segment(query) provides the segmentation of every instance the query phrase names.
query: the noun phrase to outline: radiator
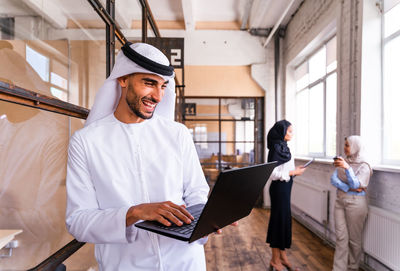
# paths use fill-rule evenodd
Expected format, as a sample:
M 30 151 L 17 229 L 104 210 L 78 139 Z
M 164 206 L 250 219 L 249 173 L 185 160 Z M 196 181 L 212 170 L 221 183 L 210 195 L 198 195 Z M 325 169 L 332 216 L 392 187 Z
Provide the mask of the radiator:
M 322 188 L 311 185 L 297 178 L 293 183 L 291 202 L 293 206 L 297 208 L 320 223 L 323 224 L 327 223 L 328 219 L 329 210 L 328 201 L 328 191 Z
M 373 206 L 370 206 L 366 225 L 364 233 L 364 251 L 384 264 L 388 267 L 394 270 L 400 270 L 400 214 L 396 214 Z

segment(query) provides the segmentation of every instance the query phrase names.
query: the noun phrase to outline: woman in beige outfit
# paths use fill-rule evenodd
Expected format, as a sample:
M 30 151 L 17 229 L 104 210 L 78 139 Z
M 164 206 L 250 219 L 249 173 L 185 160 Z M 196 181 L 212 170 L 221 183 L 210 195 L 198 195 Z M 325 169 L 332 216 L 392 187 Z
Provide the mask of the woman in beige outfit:
M 344 152 L 347 158 L 337 157 L 334 158 L 334 165 L 336 169 L 331 177 L 331 182 L 337 189 L 337 196 L 334 211 L 336 238 L 336 246 L 334 258 L 333 271 L 358 270 L 361 258 L 362 248 L 362 234 L 368 211 L 368 206 L 366 196 L 366 190 L 372 173 L 372 169 L 362 156 L 362 144 L 360 136 L 348 136 L 345 141 Z

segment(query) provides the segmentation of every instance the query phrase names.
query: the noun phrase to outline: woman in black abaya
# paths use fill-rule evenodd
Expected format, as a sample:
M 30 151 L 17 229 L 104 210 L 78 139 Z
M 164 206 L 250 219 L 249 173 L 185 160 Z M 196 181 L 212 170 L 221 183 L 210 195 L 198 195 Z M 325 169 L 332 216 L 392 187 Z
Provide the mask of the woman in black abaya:
M 278 161 L 278 165 L 271 174 L 270 179 L 272 180 L 269 191 L 271 202 L 271 210 L 268 228 L 267 240 L 272 250 L 272 258 L 270 262 L 270 270 L 285 270 L 285 266 L 289 270 L 294 270 L 287 257 L 285 249 L 289 249 L 291 245 L 292 233 L 290 200 L 293 177 L 300 175 L 305 171 L 304 167 L 295 167 L 293 159 L 289 148 L 287 142 L 291 140 L 293 135 L 293 128 L 290 122 L 282 120 L 275 123 L 268 133 L 267 139 L 267 143 L 269 151 L 268 156 L 268 162 Z

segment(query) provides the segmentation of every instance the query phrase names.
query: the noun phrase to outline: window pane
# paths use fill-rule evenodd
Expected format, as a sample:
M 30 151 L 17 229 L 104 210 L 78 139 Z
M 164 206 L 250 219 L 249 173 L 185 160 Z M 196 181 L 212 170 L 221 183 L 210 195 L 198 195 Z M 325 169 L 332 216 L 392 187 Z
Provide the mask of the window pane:
M 236 121 L 234 125 L 235 125 L 235 133 L 236 137 L 235 140 L 238 141 L 254 141 L 254 122 L 252 121 Z
M 306 61 L 295 69 L 295 80 L 297 81 L 305 76 L 308 72 L 308 66 L 307 61 Z
M 219 103 L 218 99 L 204 99 L 190 98 L 186 98 L 185 101 L 185 114 L 186 118 L 190 118 L 211 119 L 218 119 L 218 111 Z
M 383 155 L 384 160 L 398 164 L 400 164 L 400 141 L 398 137 L 400 133 L 400 126 L 398 123 L 398 118 L 400 115 L 400 108 L 397 103 L 400 99 L 400 93 L 399 89 L 400 83 L 400 78 L 397 73 L 400 69 L 400 37 L 397 38 L 387 43 L 384 49 L 384 95 L 383 99 L 384 129 L 384 150 Z
M 213 141 L 218 141 L 219 139 L 219 128 L 218 121 L 185 121 L 185 125 L 187 126 L 193 137 L 194 142 Z M 203 133 L 206 131 L 206 134 Z
M 52 95 L 56 97 L 61 100 L 68 102 L 68 96 L 67 92 L 66 92 L 54 87 L 51 87 L 50 90 Z
M 326 68 L 328 73 L 336 69 L 337 65 L 336 50 L 336 43 L 337 41 L 336 36 L 330 40 L 326 45 L 327 57 L 327 63 L 326 61 L 327 68 Z
M 233 156 L 233 160 L 230 161 L 232 167 L 240 167 L 245 166 L 250 164 L 254 164 L 254 158 L 255 160 L 254 153 L 254 143 L 236 143 L 236 147 L 237 153 Z M 225 158 L 224 160 L 229 160 Z
M 303 89 L 308 85 L 309 81 L 309 75 L 308 73 L 306 74 L 298 80 L 296 82 L 296 91 L 299 91 Z
M 397 31 L 400 30 L 400 4 L 398 4 L 392 8 L 384 14 L 384 36 L 385 38 L 391 35 Z
M 309 105 L 308 104 L 308 94 L 309 90 L 307 89 L 300 92 L 296 95 L 296 119 L 294 125 L 294 130 L 296 142 L 296 154 L 301 155 L 308 155 L 308 133 L 309 129 L 308 112 Z
M 232 121 L 223 121 L 221 124 L 221 138 L 222 144 L 221 142 L 222 152 L 224 154 L 236 154 L 237 152 L 235 142 L 222 142 L 225 141 L 237 141 L 236 136 L 236 122 Z
M 323 47 L 310 58 L 309 63 L 309 73 L 310 83 L 314 82 L 326 74 L 326 51 L 325 47 Z
M 49 59 L 31 48 L 28 46 L 26 46 L 26 59 L 27 61 L 38 74 L 41 78 L 44 81 L 48 82 L 49 80 Z
M 323 84 L 321 83 L 310 89 L 309 104 L 309 123 L 310 127 L 309 134 L 309 153 L 324 153 L 324 105 Z
M 337 38 L 335 36 L 324 44 L 322 48 L 305 60 L 308 65 L 308 73 L 305 73 L 303 64 L 295 69 L 296 91 L 296 102 L 294 126 L 295 142 L 295 155 L 314 156 L 320 157 L 327 156 L 334 156 L 336 149 L 336 112 L 337 78 L 336 74 L 337 64 L 336 56 L 337 44 Z M 327 76 L 327 71 L 332 74 Z M 325 94 L 327 100 L 325 103 Z
M 304 88 L 308 85 L 309 81 L 308 75 L 308 65 L 307 61 L 303 63 L 303 64 L 296 68 L 295 72 L 296 90 L 298 91 Z
M 336 155 L 336 119 L 337 97 L 337 77 L 336 73 L 334 73 L 328 77 L 326 81 L 326 155 L 330 157 Z
M 55 73 L 51 72 L 51 83 L 57 86 L 66 90 L 67 88 L 67 80 L 59 75 Z
M 205 149 L 201 149 L 197 148 L 197 150 L 203 170 L 205 176 L 208 183 L 211 184 L 215 183 L 219 173 L 219 158 L 218 154 L 219 144 L 217 143 L 210 143 L 206 146 L 209 148 Z
M 255 99 L 251 98 L 248 98 L 244 99 L 221 99 L 221 119 L 226 119 L 247 120 L 252 120 L 254 119 L 255 111 Z

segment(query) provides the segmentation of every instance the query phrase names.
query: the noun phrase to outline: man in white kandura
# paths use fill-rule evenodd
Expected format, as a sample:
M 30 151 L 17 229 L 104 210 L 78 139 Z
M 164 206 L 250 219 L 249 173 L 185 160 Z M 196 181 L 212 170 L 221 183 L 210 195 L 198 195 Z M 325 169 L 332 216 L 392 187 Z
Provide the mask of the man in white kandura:
M 185 207 L 206 202 L 209 189 L 204 176 L 190 133 L 185 126 L 173 121 L 175 100 L 174 83 L 174 71 L 165 55 L 153 46 L 141 43 L 132 44 L 126 43 L 117 57 L 116 63 L 111 74 L 97 94 L 94 104 L 83 129 L 76 132 L 70 139 L 67 173 L 67 197 L 66 224 L 70 233 L 79 241 L 95 243 L 95 254 L 100 270 L 206 270 L 203 244 L 207 238 L 201 239 L 191 244 L 138 229 L 133 225 L 140 220 L 155 220 L 165 225 L 190 223 L 193 218 Z

